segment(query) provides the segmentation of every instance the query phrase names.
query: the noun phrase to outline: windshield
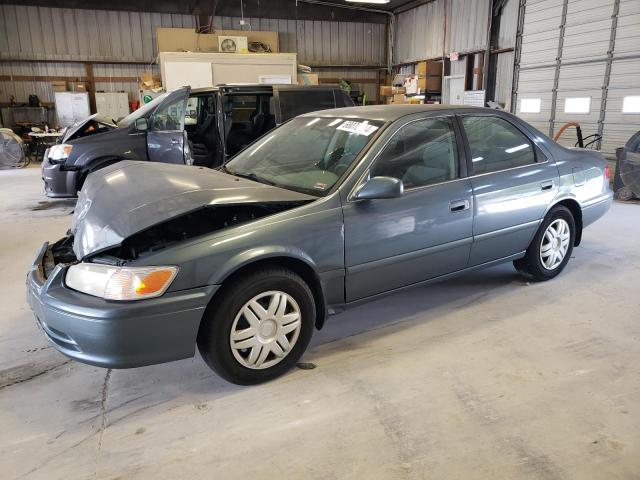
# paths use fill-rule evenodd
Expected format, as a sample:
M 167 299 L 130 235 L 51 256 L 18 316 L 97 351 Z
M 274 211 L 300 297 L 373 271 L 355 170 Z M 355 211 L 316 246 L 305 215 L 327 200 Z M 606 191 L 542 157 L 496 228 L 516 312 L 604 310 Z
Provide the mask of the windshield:
M 272 131 L 234 157 L 225 167 L 226 172 L 277 186 L 318 196 L 324 196 L 338 181 L 349 168 L 358 155 L 372 139 L 376 131 L 382 126 L 383 122 L 359 119 L 354 119 L 311 117 L 298 117 Z
M 146 104 L 141 107 L 117 122 L 117 127 L 125 127 L 129 126 L 134 123 L 137 119 L 145 116 L 156 108 L 171 92 L 165 92 L 165 93 L 157 97 L 150 102 Z

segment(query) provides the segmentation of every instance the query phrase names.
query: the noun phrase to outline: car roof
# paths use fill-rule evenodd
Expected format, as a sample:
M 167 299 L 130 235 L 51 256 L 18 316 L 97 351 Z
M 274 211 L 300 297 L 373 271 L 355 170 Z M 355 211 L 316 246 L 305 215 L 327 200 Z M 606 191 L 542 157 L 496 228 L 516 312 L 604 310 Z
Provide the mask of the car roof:
M 220 84 L 213 87 L 203 87 L 191 89 L 191 94 L 196 94 L 209 93 L 221 90 L 221 89 L 230 88 L 241 90 L 245 89 L 254 91 L 254 90 L 259 89 L 267 91 L 275 87 L 280 89 L 293 90 L 312 90 L 335 89 L 340 87 L 336 84 L 305 85 L 293 84 L 271 85 L 255 83 L 246 83 L 236 84 L 231 83 L 227 84 Z
M 387 104 L 383 105 L 376 105 L 330 109 L 307 113 L 300 116 L 307 117 L 342 117 L 359 118 L 389 122 L 394 121 L 404 116 L 414 114 L 426 112 L 448 112 L 452 111 L 479 112 L 502 112 L 501 110 L 463 105 L 429 104 Z

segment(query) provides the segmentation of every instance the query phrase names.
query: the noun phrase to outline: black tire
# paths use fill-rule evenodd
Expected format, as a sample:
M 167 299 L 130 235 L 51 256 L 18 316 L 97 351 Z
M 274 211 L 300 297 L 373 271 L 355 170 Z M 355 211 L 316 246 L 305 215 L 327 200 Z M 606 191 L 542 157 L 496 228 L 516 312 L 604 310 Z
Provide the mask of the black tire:
M 576 233 L 575 220 L 570 210 L 560 205 L 553 208 L 546 216 L 528 248 L 524 257 L 513 262 L 517 271 L 526 278 L 531 281 L 544 281 L 549 280 L 555 277 L 563 270 L 570 259 L 575 241 Z M 561 218 L 566 221 L 569 227 L 570 235 L 568 248 L 563 259 L 558 265 L 551 269 L 545 267 L 540 257 L 540 250 L 542 246 L 542 239 L 549 225 Z
M 295 366 L 306 349 L 312 336 L 315 323 L 316 311 L 313 295 L 309 287 L 300 276 L 286 269 L 273 267 L 258 270 L 238 279 L 227 285 L 223 285 L 222 289 L 214 298 L 206 311 L 198 334 L 197 343 L 201 355 L 208 366 L 229 382 L 240 385 L 252 385 L 268 381 L 280 376 Z M 262 369 L 254 369 L 244 366 L 235 357 L 230 346 L 230 334 L 235 319 L 243 306 L 257 295 L 274 290 L 284 292 L 292 297 L 300 308 L 301 325 L 297 340 L 287 355 L 273 366 Z

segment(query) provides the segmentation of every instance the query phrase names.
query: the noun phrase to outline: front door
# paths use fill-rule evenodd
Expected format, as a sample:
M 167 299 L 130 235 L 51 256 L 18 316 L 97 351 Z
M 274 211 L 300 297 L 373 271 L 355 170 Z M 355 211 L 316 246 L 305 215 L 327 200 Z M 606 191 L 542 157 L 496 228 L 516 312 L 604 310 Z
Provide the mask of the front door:
M 185 132 L 184 127 L 187 101 L 190 89 L 186 87 L 171 93 L 155 110 L 149 119 L 149 129 L 147 135 L 147 153 L 150 161 L 181 164 L 185 164 Z
M 470 265 L 476 265 L 511 256 L 526 250 L 538 227 L 539 223 L 551 201 L 557 194 L 559 186 L 559 174 L 556 166 L 515 123 L 496 115 L 462 115 L 461 120 L 468 142 L 471 160 L 469 168 L 474 198 L 475 209 L 473 231 L 474 241 L 471 252 Z
M 472 237 L 472 201 L 470 180 L 460 176 L 460 160 L 465 157 L 456 138 L 454 121 L 450 116 L 411 121 L 399 129 L 387 144 L 370 169 L 368 177 L 381 176 L 395 177 L 402 180 L 405 188 L 404 194 L 397 198 L 360 201 L 347 200 L 343 207 L 345 230 L 346 298 L 348 302 L 391 290 L 462 269 L 467 265 Z

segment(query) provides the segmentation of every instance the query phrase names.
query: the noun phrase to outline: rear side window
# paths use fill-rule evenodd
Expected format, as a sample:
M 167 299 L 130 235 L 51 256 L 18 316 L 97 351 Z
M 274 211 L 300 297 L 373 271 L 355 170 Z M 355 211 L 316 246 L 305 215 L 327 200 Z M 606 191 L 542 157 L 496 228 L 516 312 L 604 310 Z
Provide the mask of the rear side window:
M 428 119 L 412 122 L 401 128 L 388 143 L 372 168 L 370 176 L 386 176 L 401 179 L 406 189 L 429 185 L 455 179 L 457 175 L 457 151 L 454 133 L 450 119 L 443 118 L 439 119 Z
M 532 164 L 536 162 L 535 152 L 530 140 L 519 130 L 509 122 L 498 117 L 486 116 L 465 116 L 462 120 L 471 151 L 473 171 L 474 174 L 486 173 Z
M 282 120 L 283 122 L 302 114 L 319 110 L 336 108 L 333 90 L 302 90 L 280 91 L 279 95 Z

